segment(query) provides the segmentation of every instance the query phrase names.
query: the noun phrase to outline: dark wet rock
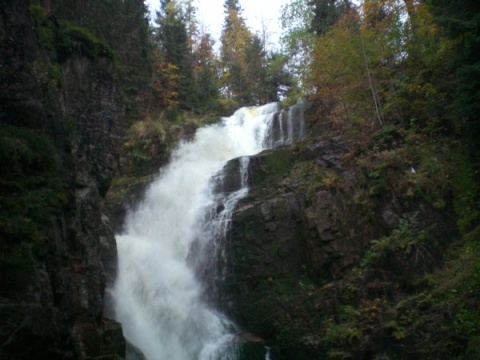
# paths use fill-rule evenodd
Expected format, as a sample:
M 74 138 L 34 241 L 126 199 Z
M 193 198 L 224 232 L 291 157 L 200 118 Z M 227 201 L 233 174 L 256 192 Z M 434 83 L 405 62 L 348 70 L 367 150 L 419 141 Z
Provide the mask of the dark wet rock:
M 373 271 L 363 278 L 361 285 L 349 285 L 344 277 L 361 264 L 374 239 L 382 239 L 405 222 L 444 223 L 445 215 L 435 211 L 425 199 L 420 198 L 410 201 L 404 168 L 399 165 L 395 153 L 381 155 L 386 158 L 379 163 L 378 154 L 366 154 L 362 160 L 357 156 L 363 151 L 343 141 L 341 137 L 325 136 L 289 147 L 266 151 L 250 158 L 252 185 L 248 196 L 240 201 L 234 213 L 230 232 L 231 250 L 231 274 L 225 286 L 226 291 L 234 294 L 234 307 L 230 312 L 244 329 L 265 339 L 267 344 L 272 344 L 273 359 L 322 359 L 326 357 L 325 326 L 330 316 L 335 317 L 350 288 L 362 289 L 349 296 L 356 299 L 394 296 L 401 289 L 405 289 L 426 273 L 438 267 L 438 263 L 426 258 L 412 267 L 413 255 L 403 255 L 394 249 L 384 255 L 380 268 L 387 270 Z M 378 325 L 378 332 L 368 342 L 361 336 L 366 343 L 348 346 L 355 352 L 345 351 L 345 357 L 366 358 L 379 349 L 370 348 L 389 331 Z M 442 259 L 435 248 L 441 246 L 435 242 L 428 245 L 434 259 Z M 395 320 L 395 315 L 385 313 L 379 324 Z M 352 330 L 353 344 L 357 334 Z
M 114 278 L 116 266 L 116 247 L 111 226 L 104 205 L 104 197 L 116 170 L 122 134 L 122 104 L 113 79 L 113 65 L 110 59 L 100 57 L 94 58 L 76 54 L 63 59 L 62 63 L 52 63 L 39 44 L 38 25 L 29 11 L 29 1 L 7 1 L 0 3 L 0 101 L 1 123 L 40 134 L 52 140 L 52 158 L 60 158 L 57 177 L 64 183 L 59 191 L 48 196 L 61 199 L 61 204 L 52 209 L 43 209 L 52 214 L 47 222 L 35 225 L 42 233 L 35 238 L 24 237 L 18 246 L 10 239 L 0 239 L 2 250 L 18 255 L 0 263 L 2 279 L 0 298 L 0 358 L 17 359 L 116 359 L 124 357 L 125 347 L 120 325 L 104 317 L 105 300 L 104 293 L 107 282 Z M 46 79 L 39 74 L 39 66 L 54 68 L 62 75 L 56 86 L 47 86 Z M 40 187 L 37 192 L 39 196 L 50 189 Z

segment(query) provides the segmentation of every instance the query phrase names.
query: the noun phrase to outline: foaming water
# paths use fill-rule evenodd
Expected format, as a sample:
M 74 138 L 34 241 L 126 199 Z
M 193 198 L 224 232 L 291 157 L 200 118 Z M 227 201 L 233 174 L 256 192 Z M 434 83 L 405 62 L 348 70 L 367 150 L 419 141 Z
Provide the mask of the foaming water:
M 199 129 L 193 141 L 182 143 L 175 152 L 170 163 L 146 192 L 145 199 L 135 211 L 129 214 L 124 232 L 116 237 L 118 252 L 118 276 L 113 292 L 115 317 L 121 323 L 127 340 L 140 349 L 148 360 L 233 360 L 237 357 L 234 337 L 235 327 L 229 320 L 209 306 L 205 299 L 203 286 L 196 275 L 189 259 L 194 242 L 208 242 L 210 237 L 226 231 L 227 223 L 237 201 L 246 194 L 248 156 L 262 151 L 268 142 L 265 140 L 272 126 L 274 114 L 278 109 L 278 104 L 271 104 L 260 107 L 243 108 L 219 124 Z M 218 216 L 205 216 L 205 212 L 218 203 L 213 187 L 212 177 L 220 172 L 227 161 L 241 156 L 240 176 L 241 188 L 225 197 Z M 208 225 L 204 224 L 205 219 L 212 222 Z

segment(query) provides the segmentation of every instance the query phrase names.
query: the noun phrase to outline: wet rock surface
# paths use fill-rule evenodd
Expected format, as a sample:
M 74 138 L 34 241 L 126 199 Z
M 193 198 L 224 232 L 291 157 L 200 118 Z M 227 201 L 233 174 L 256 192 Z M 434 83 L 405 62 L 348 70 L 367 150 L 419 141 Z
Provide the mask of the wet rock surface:
M 115 359 L 124 356 L 124 341 L 120 326 L 103 316 L 105 305 L 104 292 L 108 280 L 114 278 L 116 263 L 116 247 L 103 199 L 116 169 L 122 129 L 122 104 L 114 83 L 112 61 L 105 58 L 88 58 L 79 53 L 69 56 L 64 62 L 51 64 L 38 43 L 37 25 L 30 13 L 28 1 L 5 1 L 0 4 L 0 75 L 1 123 L 35 132 L 53 141 L 52 158 L 59 158 L 58 177 L 63 182 L 60 192 L 48 196 L 58 198 L 63 205 L 55 207 L 48 221 L 38 225 L 41 235 L 37 238 L 1 239 L 2 249 L 11 257 L 1 262 L 2 280 L 0 299 L 0 357 L 11 359 Z M 46 80 L 39 75 L 38 64 L 53 67 L 61 73 L 61 81 L 55 86 L 47 86 Z M 36 193 L 40 196 L 49 189 L 40 187 Z M 19 249 L 24 249 L 23 254 L 16 255 Z
M 442 245 L 434 241 L 425 246 L 431 256 L 414 260 L 414 256 L 393 250 L 385 256 L 382 270 L 369 270 L 352 280 L 354 270 L 362 268 L 373 241 L 388 236 L 403 223 L 444 224 L 448 227 L 445 212 L 435 210 L 424 198 L 410 196 L 407 147 L 398 147 L 390 152 L 374 153 L 348 143 L 340 136 L 324 136 L 292 146 L 264 152 L 251 158 L 252 186 L 249 195 L 240 201 L 233 216 L 230 233 L 231 259 L 231 273 L 224 292 L 232 294 L 235 305 L 231 311 L 236 320 L 248 331 L 262 337 L 272 348 L 272 359 L 324 359 L 328 351 L 325 338 L 328 328 L 325 324 L 339 314 L 338 310 L 347 303 L 345 297 L 350 296 L 352 302 L 394 295 L 426 274 L 438 268 L 442 257 L 440 251 Z M 367 350 L 358 348 L 354 342 L 346 347 L 356 352 L 344 352 L 358 358 L 370 358 Z M 377 341 L 384 341 L 385 329 L 377 331 L 367 342 L 369 347 Z

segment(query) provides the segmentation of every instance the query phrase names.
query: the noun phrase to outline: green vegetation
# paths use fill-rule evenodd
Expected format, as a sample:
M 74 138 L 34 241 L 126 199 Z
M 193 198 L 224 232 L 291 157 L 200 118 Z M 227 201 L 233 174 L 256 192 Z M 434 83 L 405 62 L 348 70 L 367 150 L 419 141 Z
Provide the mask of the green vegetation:
M 335 359 L 353 355 L 361 349 L 376 348 L 382 343 L 382 350 L 374 350 L 374 354 L 391 358 L 417 357 L 436 359 L 453 357 L 461 353 L 478 357 L 478 302 L 476 294 L 479 286 L 478 279 L 478 230 L 475 226 L 478 217 L 476 209 L 458 203 L 473 204 L 472 196 L 475 186 L 472 168 L 465 165 L 468 161 L 466 157 L 459 155 L 452 149 L 458 149 L 458 144 L 445 136 L 441 142 L 429 140 L 415 130 L 409 130 L 404 137 L 391 128 L 372 136 L 368 152 L 356 160 L 365 173 L 363 189 L 358 183 L 354 200 L 359 208 L 359 214 L 371 213 L 372 220 L 385 200 L 395 198 L 401 201 L 427 204 L 435 211 L 458 219 L 459 230 L 468 235 L 459 234 L 453 223 L 439 219 L 424 223 L 418 220 L 418 214 L 412 214 L 408 219 L 400 219 L 398 226 L 386 236 L 373 241 L 355 268 L 344 273 L 332 286 L 336 289 L 338 307 L 334 312 L 328 311 L 325 319 L 318 331 L 326 356 Z M 319 299 L 331 290 L 325 287 L 317 292 Z M 453 201 L 458 213 L 452 215 Z M 399 176 L 399 169 L 404 169 L 403 175 Z M 465 232 L 463 223 L 469 229 Z M 404 344 L 410 344 L 407 351 Z
M 402 359 L 409 358 L 446 359 L 465 356 L 478 356 L 479 320 L 479 233 L 475 191 L 474 169 L 468 156 L 461 154 L 458 140 L 448 135 L 417 127 L 406 129 L 393 125 L 388 125 L 362 135 L 362 142 L 356 142 L 355 152 L 347 150 L 336 156 L 344 169 L 321 165 L 320 157 L 309 153 L 309 143 L 313 142 L 321 149 L 337 148 L 338 144 L 329 147 L 324 138 L 310 139 L 296 147 L 263 153 L 255 158 L 254 169 L 257 179 L 250 193 L 252 207 L 243 206 L 241 220 L 233 230 L 235 239 L 242 239 L 235 252 L 239 262 L 236 266 L 241 274 L 252 274 L 252 278 L 236 280 L 243 284 L 254 284 L 254 291 L 247 286 L 238 288 L 240 313 L 250 314 L 245 321 L 246 327 L 280 347 L 280 353 L 295 354 L 296 359 L 343 359 L 356 357 Z M 337 271 L 332 282 L 327 271 L 317 275 L 308 261 L 284 274 L 270 270 L 279 264 L 271 266 L 262 263 L 264 254 L 279 254 L 281 239 L 271 239 L 280 223 L 262 225 L 257 217 L 271 216 L 267 209 L 293 193 L 305 194 L 306 202 L 313 203 L 322 195 L 322 204 L 313 209 L 325 216 L 314 217 L 316 224 L 332 230 L 336 234 L 333 247 L 360 225 L 360 232 L 381 234 L 375 237 L 367 235 L 370 242 L 353 266 Z M 296 251 L 317 240 L 311 238 L 311 228 L 294 236 Z M 393 208 L 399 216 L 391 218 L 387 229 L 383 218 L 386 205 Z M 349 133 L 337 137 L 343 141 L 350 142 Z M 332 250 L 331 261 L 343 256 Z M 266 272 L 260 277 L 253 276 L 259 271 L 251 268 Z M 255 208 L 263 214 L 254 215 Z M 307 206 L 306 212 L 313 211 Z
M 475 183 L 479 181 L 478 156 L 478 128 L 477 114 L 479 86 L 474 80 L 478 71 L 479 55 L 473 50 L 478 42 L 477 38 L 479 5 L 475 1 L 465 0 L 453 5 L 449 1 L 437 0 L 426 1 L 396 0 L 365 0 L 356 5 L 349 1 L 316 0 L 312 1 L 293 0 L 283 8 L 282 22 L 286 31 L 283 39 L 286 53 L 290 59 L 290 66 L 297 78 L 295 93 L 308 94 L 317 114 L 315 121 L 334 124 L 349 134 L 357 141 L 367 141 L 372 129 L 383 127 L 385 132 L 412 129 L 409 135 L 423 133 L 434 139 L 447 132 L 456 135 L 464 149 L 471 154 L 469 161 L 475 168 Z
M 35 23 L 40 56 L 27 66 L 46 97 L 63 87 L 63 66 L 70 56 L 85 56 L 92 61 L 107 60 L 115 66 L 115 80 L 124 97 L 126 123 L 122 175 L 114 181 L 116 194 L 125 195 L 124 189 L 134 185 L 143 186 L 152 178 L 148 175 L 165 163 L 178 140 L 193 136 L 196 128 L 233 112 L 237 107 L 275 101 L 282 95 L 285 104 L 294 103 L 298 97 L 305 96 L 310 104 L 308 127 L 337 134 L 350 149 L 338 162 L 354 169 L 347 179 L 335 166 L 328 167 L 300 150 L 317 140 L 312 137 L 299 147 L 283 148 L 258 157 L 253 197 L 284 190 L 304 192 L 306 202 L 314 202 L 318 192 L 329 192 L 335 205 L 354 209 L 355 219 L 334 219 L 342 234 L 348 234 L 349 226 L 364 220 L 366 237 L 385 212 L 384 203 L 411 211 L 402 218 L 392 218 L 369 244 L 356 264 L 344 269 L 334 280 L 311 278 L 308 266 L 284 280 L 273 275 L 251 280 L 262 297 L 261 302 L 239 304 L 255 314 L 250 330 L 268 338 L 276 328 L 275 340 L 293 347 L 292 332 L 302 339 L 296 356 L 311 359 L 320 356 L 330 358 L 473 358 L 480 357 L 480 165 L 479 126 L 480 56 L 479 49 L 480 2 L 473 0 L 363 0 L 357 5 L 347 0 L 292 0 L 283 9 L 283 49 L 270 51 L 261 36 L 248 29 L 239 0 L 224 0 L 225 15 L 219 54 L 215 54 L 212 36 L 200 30 L 192 0 L 161 0 L 155 26 L 150 24 L 144 0 L 52 0 L 48 2 L 33 0 L 29 11 Z M 43 131 L 0 124 L 0 235 L 1 241 L 0 268 L 29 269 L 48 243 L 51 218 L 62 214 L 72 201 L 65 177 L 63 159 L 55 144 Z M 256 225 L 249 222 L 239 229 L 248 240 L 259 236 Z M 249 267 L 254 259 L 247 251 L 239 250 L 240 266 Z M 0 109 L 0 120 L 13 124 L 12 114 Z M 65 119 L 69 136 L 75 131 L 72 119 Z M 277 254 L 281 249 L 271 241 L 269 251 Z M 342 194 L 349 194 L 348 204 L 340 204 Z M 297 234 L 301 240 L 309 236 L 308 232 Z M 268 313 L 272 307 L 282 309 L 277 313 Z
M 292 154 L 290 149 L 280 149 L 277 151 L 273 151 L 267 155 L 261 158 L 259 165 L 258 174 L 258 179 L 252 179 L 255 183 L 256 187 L 263 186 L 270 186 L 270 184 L 265 182 L 267 180 L 272 180 L 275 182 L 279 181 L 281 178 L 289 174 L 290 170 L 293 165 L 293 161 Z
M 103 41 L 98 38 L 90 31 L 73 23 L 66 21 L 62 21 L 58 22 L 57 19 L 49 18 L 43 7 L 39 5 L 31 5 L 30 11 L 35 20 L 41 47 L 50 52 L 55 49 L 56 51 L 56 60 L 61 62 L 71 55 L 76 53 L 87 56 L 93 59 L 100 57 L 104 57 L 113 60 L 114 54 L 112 49 Z
M 4 265 L 32 265 L 32 256 L 40 254 L 47 238 L 46 230 L 50 225 L 51 217 L 61 213 L 67 201 L 66 181 L 62 173 L 62 166 L 60 154 L 49 137 L 37 131 L 6 125 L 0 125 L 0 170 L 3 175 L 0 180 L 0 236 L 2 240 L 2 253 L 0 260 Z
M 224 4 L 225 16 L 221 39 L 221 55 L 220 63 L 222 74 L 219 84 L 227 97 L 236 100 L 239 106 L 264 104 L 278 100 L 279 93 L 285 93 L 285 88 L 290 87 L 291 77 L 285 69 L 287 59 L 281 54 L 275 51 L 267 51 L 265 39 L 261 39 L 259 34 L 253 34 L 248 28 L 242 14 L 242 8 L 237 0 L 232 1 L 226 0 Z
M 199 26 L 196 16 L 196 9 L 191 1 L 167 1 L 161 0 L 160 9 L 157 13 L 154 41 L 155 48 L 153 55 L 154 61 L 152 79 L 152 96 L 149 100 L 149 109 L 154 112 L 164 109 L 192 112 L 201 115 L 215 114 L 227 115 L 240 106 L 261 104 L 277 100 L 280 93 L 285 93 L 291 79 L 285 70 L 286 60 L 281 54 L 267 50 L 265 41 L 247 27 L 238 1 L 225 1 L 225 19 L 221 39 L 221 48 L 219 57 L 213 50 L 213 40 L 210 34 L 199 31 Z
M 415 259 L 414 265 L 421 266 L 420 261 L 431 260 L 434 256 L 428 251 L 432 246 L 430 243 L 434 241 L 436 235 L 434 229 L 424 229 L 421 225 L 417 224 L 415 218 L 409 221 L 400 221 L 399 227 L 388 236 L 379 240 L 372 241 L 372 245 L 360 262 L 360 268 L 370 268 L 373 266 L 388 266 L 389 255 L 396 253 L 408 257 Z
M 58 37 L 56 42 L 57 50 L 58 51 L 60 60 L 64 59 L 73 54 L 78 53 L 85 55 L 93 59 L 99 57 L 104 57 L 113 61 L 114 54 L 111 48 L 107 44 L 96 37 L 88 30 L 77 25 L 66 22 L 61 22 L 60 30 L 57 35 Z
M 127 130 L 127 137 L 122 150 L 125 155 L 126 169 L 121 175 L 128 178 L 133 174 L 140 176 L 151 174 L 157 169 L 168 162 L 172 151 L 181 139 L 187 139 L 193 137 L 196 129 L 202 126 L 213 124 L 219 121 L 220 117 L 209 117 L 199 118 L 196 114 L 176 112 L 170 113 L 166 112 L 159 115 L 157 119 L 149 117 L 142 121 L 134 122 Z
M 354 270 L 340 281 L 342 287 L 349 286 L 355 288 L 356 296 L 341 296 L 342 301 L 355 316 L 344 317 L 335 327 L 356 328 L 364 334 L 377 339 L 384 344 L 391 343 L 385 353 L 391 355 L 393 351 L 399 351 L 399 358 L 402 358 L 401 343 L 416 343 L 415 347 L 408 350 L 409 356 L 427 356 L 427 358 L 449 358 L 462 353 L 478 356 L 478 348 L 477 344 L 479 319 L 478 304 L 475 294 L 479 290 L 478 273 L 478 255 L 469 250 L 470 245 L 453 251 L 448 254 L 449 259 L 442 270 L 437 272 L 421 271 L 426 268 L 417 262 L 429 259 L 439 262 L 438 244 L 432 243 L 432 238 L 439 238 L 439 233 L 432 233 L 431 229 L 403 225 L 388 237 L 374 243 L 361 262 L 361 269 Z M 394 271 L 397 263 L 397 271 L 401 271 L 400 284 L 401 288 L 395 291 L 395 276 L 381 279 L 372 280 L 372 274 L 387 271 Z M 326 337 L 327 347 L 348 352 L 356 348 L 355 344 L 347 344 L 337 341 L 331 341 Z M 367 282 L 369 290 L 367 298 L 361 289 L 361 284 Z M 375 307 L 375 316 L 361 313 L 366 309 Z M 404 258 L 402 266 L 398 266 L 399 258 Z M 354 304 L 361 298 L 360 306 Z M 343 338 L 347 340 L 347 334 L 343 334 Z
M 47 3 L 37 0 L 31 2 L 30 11 L 37 27 L 39 43 L 43 51 L 43 57 L 37 60 L 34 67 L 34 74 L 46 89 L 61 87 L 63 79 L 62 62 L 76 53 L 94 60 L 104 58 L 115 61 L 116 81 L 124 97 L 127 125 L 130 129 L 124 150 L 125 157 L 131 158 L 137 167 L 157 166 L 166 160 L 173 145 L 181 134 L 190 134 L 192 128 L 223 115 L 229 115 L 240 106 L 264 103 L 277 100 L 280 94 L 285 94 L 289 87 L 291 79 L 286 70 L 286 57 L 280 53 L 267 50 L 267 43 L 247 27 L 238 1 L 225 1 L 225 24 L 222 34 L 220 55 L 214 52 L 214 38 L 200 29 L 194 4 L 189 0 L 161 0 L 154 24 L 150 23 L 147 8 L 142 0 L 119 0 L 78 2 L 73 0 L 52 0 Z M 155 134 L 155 128 L 161 132 L 165 131 L 164 135 Z

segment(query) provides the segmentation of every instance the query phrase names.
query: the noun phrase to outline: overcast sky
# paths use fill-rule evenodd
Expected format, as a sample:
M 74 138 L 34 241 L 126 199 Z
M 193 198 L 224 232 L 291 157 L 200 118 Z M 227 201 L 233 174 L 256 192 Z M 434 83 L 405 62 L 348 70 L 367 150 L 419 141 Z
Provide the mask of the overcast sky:
M 267 24 L 268 41 L 273 45 L 278 42 L 281 30 L 279 18 L 280 16 L 280 7 L 284 4 L 289 2 L 289 0 L 238 0 L 243 10 L 243 16 L 246 20 L 248 26 L 254 32 L 261 32 L 262 26 L 262 22 Z M 198 10 L 198 18 L 200 22 L 205 28 L 206 32 L 210 33 L 217 41 L 220 34 L 224 18 L 223 5 L 225 0 L 194 0 Z M 159 7 L 159 0 L 145 0 L 152 12 Z

